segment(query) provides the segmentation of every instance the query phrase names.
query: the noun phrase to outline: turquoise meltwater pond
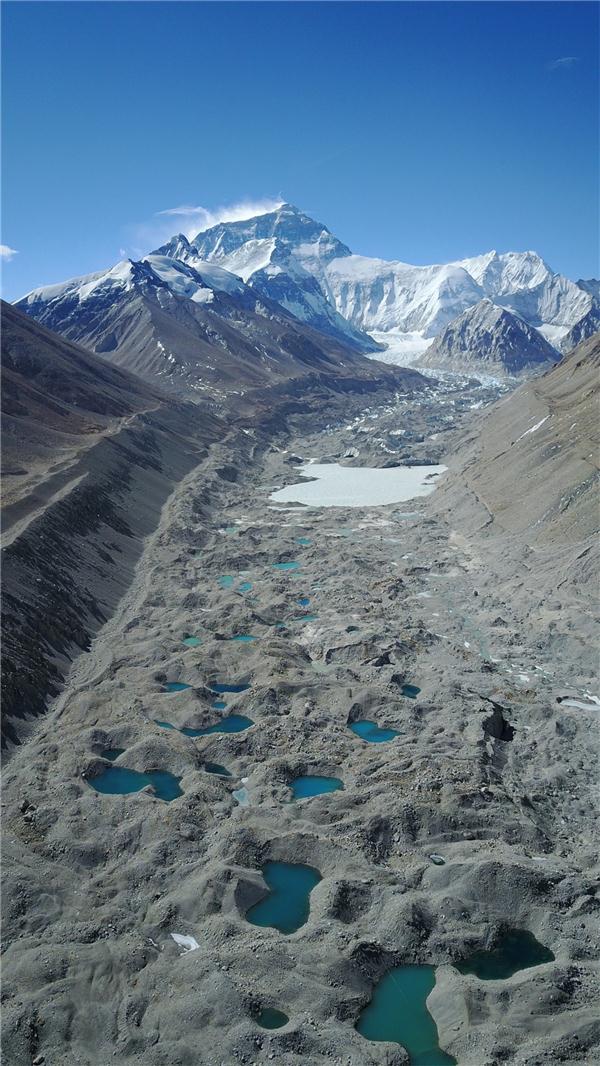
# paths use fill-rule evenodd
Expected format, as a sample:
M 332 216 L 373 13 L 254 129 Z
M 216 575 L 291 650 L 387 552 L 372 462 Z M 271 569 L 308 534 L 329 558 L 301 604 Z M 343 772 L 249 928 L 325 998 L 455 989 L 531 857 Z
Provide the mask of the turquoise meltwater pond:
M 481 980 L 504 980 L 523 969 L 529 968 L 553 961 L 555 957 L 551 950 L 538 942 L 531 932 L 524 930 L 513 930 L 505 934 L 495 949 L 486 951 L 482 950 L 474 953 L 466 959 L 453 965 L 463 974 L 473 974 Z
M 357 1031 L 368 1040 L 394 1042 L 402 1045 L 409 1053 L 411 1066 L 455 1066 L 456 1059 L 439 1049 L 437 1027 L 426 1006 L 427 997 L 435 985 L 435 972 L 434 967 L 411 965 L 398 967 L 388 973 L 377 985 L 370 1002 L 361 1013 L 356 1024 Z
M 364 740 L 371 743 L 376 743 L 385 742 L 391 740 L 400 734 L 397 730 L 380 728 L 375 722 L 368 720 L 354 722 L 348 725 L 351 731 Z
M 291 781 L 289 786 L 292 791 L 294 801 L 295 800 L 303 799 L 338 790 L 343 790 L 344 786 L 341 780 L 334 777 L 328 777 L 313 775 L 301 776 Z
M 245 917 L 253 924 L 264 927 L 272 927 L 287 935 L 296 931 L 307 921 L 310 909 L 309 897 L 312 890 L 322 879 L 318 870 L 306 865 L 281 862 L 268 862 L 262 868 L 263 877 L 270 891 L 268 895 L 248 910 Z
M 148 773 L 143 773 L 123 767 L 111 766 L 97 776 L 89 779 L 90 785 L 98 792 L 111 795 L 127 795 L 140 791 L 151 784 L 157 797 L 164 801 L 169 802 L 183 795 L 182 791 L 179 786 L 180 779 L 166 771 L 152 771 Z

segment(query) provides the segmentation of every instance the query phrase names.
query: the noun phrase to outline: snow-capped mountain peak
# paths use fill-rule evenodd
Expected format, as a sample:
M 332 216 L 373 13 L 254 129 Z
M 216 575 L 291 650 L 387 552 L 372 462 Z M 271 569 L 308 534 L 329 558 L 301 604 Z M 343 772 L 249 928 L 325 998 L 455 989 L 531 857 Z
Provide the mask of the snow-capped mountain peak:
M 555 345 L 590 310 L 594 294 L 552 270 L 536 252 L 500 252 L 496 250 L 446 264 L 416 266 L 400 261 L 388 261 L 354 254 L 327 227 L 287 202 L 276 209 L 239 222 L 224 222 L 201 232 L 190 242 L 178 237 L 162 250 L 195 264 L 196 257 L 218 263 L 264 295 L 276 300 L 301 319 L 369 350 L 368 333 L 385 345 L 387 333 L 397 342 L 404 335 L 425 350 L 428 340 L 438 335 L 452 320 L 487 297 L 542 331 Z

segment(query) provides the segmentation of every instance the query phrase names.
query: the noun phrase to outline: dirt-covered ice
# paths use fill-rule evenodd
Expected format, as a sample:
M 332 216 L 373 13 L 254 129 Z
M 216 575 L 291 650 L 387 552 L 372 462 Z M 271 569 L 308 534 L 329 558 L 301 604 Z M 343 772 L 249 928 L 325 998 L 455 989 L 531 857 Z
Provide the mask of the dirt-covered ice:
M 437 492 L 406 507 L 269 508 L 272 487 L 296 481 L 295 462 L 305 456 L 366 467 L 406 459 L 436 466 L 444 459 L 446 436 L 481 393 L 458 389 L 362 415 L 341 428 L 307 435 L 306 416 L 296 419 L 295 435 L 264 439 L 241 433 L 183 481 L 167 507 L 118 611 L 74 667 L 66 689 L 23 747 L 14 752 L 4 770 L 4 1055 L 11 1066 L 99 1066 L 230 1066 L 237 1063 L 285 1066 L 404 1066 L 408 1058 L 400 1045 L 366 1040 L 354 1027 L 379 978 L 402 963 L 434 965 L 437 982 L 427 1001 L 443 1049 L 464 1066 L 543 1066 L 599 1062 L 597 842 L 597 716 L 556 701 L 595 692 L 595 654 L 587 618 L 566 587 L 548 626 L 531 607 L 526 566 L 508 598 L 494 575 L 494 544 L 462 536 L 448 509 L 434 507 Z M 305 925 L 289 935 L 250 923 L 245 914 L 268 892 L 261 870 L 267 862 L 302 863 L 320 872 Z M 494 947 L 510 929 L 527 930 L 555 957 L 500 981 L 461 973 L 454 964 L 476 951 Z M 130 795 L 99 794 L 89 781 L 109 765 L 145 772 L 162 769 L 178 777 L 182 796 L 164 803 L 148 788 Z M 293 803 L 290 783 L 303 774 L 340 778 L 345 788 Z M 205 728 L 232 713 L 252 719 L 249 728 L 192 738 L 179 730 Z M 386 743 L 369 743 L 348 727 L 365 719 L 398 734 Z M 280 1029 L 262 1029 L 255 1019 L 269 1008 L 290 1018 Z M 191 686 L 169 693 L 169 681 Z

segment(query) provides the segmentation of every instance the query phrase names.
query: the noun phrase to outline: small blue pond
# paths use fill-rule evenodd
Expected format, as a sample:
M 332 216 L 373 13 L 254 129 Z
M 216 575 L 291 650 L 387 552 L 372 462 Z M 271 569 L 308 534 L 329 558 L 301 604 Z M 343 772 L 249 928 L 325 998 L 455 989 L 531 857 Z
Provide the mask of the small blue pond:
M 386 742 L 400 735 L 398 731 L 391 729 L 380 728 L 374 721 L 367 720 L 353 722 L 349 724 L 349 728 L 358 736 L 365 741 L 373 743 Z
M 310 538 L 306 537 L 297 537 L 296 540 L 297 543 L 304 546 L 309 546 L 312 544 L 312 540 Z
M 95 777 L 88 780 L 91 785 L 99 793 L 125 795 L 137 792 L 151 785 L 157 797 L 165 801 L 169 802 L 183 795 L 182 791 L 179 786 L 180 779 L 166 771 L 152 771 L 148 773 L 143 773 L 123 767 L 111 766 Z
M 413 699 L 417 697 L 421 690 L 419 687 L 411 684 L 403 684 L 401 688 L 401 694 L 406 697 Z
M 435 985 L 435 972 L 433 967 L 411 965 L 397 967 L 388 973 L 377 985 L 370 1002 L 361 1013 L 356 1024 L 357 1031 L 368 1040 L 394 1042 L 402 1045 L 409 1054 L 411 1066 L 454 1066 L 456 1060 L 439 1048 L 437 1028 L 426 1006 L 426 1000 Z
M 209 686 L 211 692 L 219 694 L 230 693 L 241 693 L 248 690 L 250 687 L 250 683 L 238 683 L 234 684 L 228 683 L 214 683 Z
M 318 870 L 306 865 L 281 862 L 268 862 L 262 868 L 263 877 L 269 889 L 269 894 L 248 910 L 246 914 L 247 921 L 262 927 L 272 927 L 287 935 L 296 931 L 307 921 L 310 909 L 310 893 L 322 879 Z
M 227 703 L 224 701 L 215 701 L 212 705 L 213 710 L 214 709 L 221 710 L 225 710 L 227 707 Z
M 211 726 L 200 729 L 186 728 L 179 729 L 169 722 L 156 720 L 155 723 L 162 728 L 167 729 L 172 729 L 180 732 L 184 735 L 192 738 L 217 733 L 233 733 L 240 732 L 248 728 L 254 724 L 253 720 L 245 716 L 232 714 L 222 719 L 217 723 Z
M 248 581 L 245 581 L 240 584 L 239 589 L 240 592 L 246 592 L 251 590 L 252 588 L 252 583 Z
M 246 634 L 241 635 L 237 635 L 230 638 L 233 641 L 244 643 L 248 643 L 253 641 L 257 639 L 254 635 Z
M 183 638 L 182 642 L 189 647 L 196 647 L 201 644 L 201 640 L 194 636 L 188 636 Z
M 224 589 L 229 589 L 234 585 L 235 577 L 231 575 L 221 575 L 218 579 L 218 584 Z
M 302 597 L 297 600 L 299 606 L 305 607 L 309 605 L 310 603 L 310 598 L 308 597 Z
M 505 934 L 499 943 L 494 949 L 486 951 L 482 950 L 474 953 L 466 959 L 453 964 L 463 974 L 473 974 L 481 980 L 504 980 L 521 970 L 553 961 L 555 957 L 552 951 L 537 941 L 531 932 L 524 930 L 514 930 Z
M 289 562 L 284 562 L 273 564 L 273 568 L 274 568 L 280 571 L 292 571 L 297 569 L 300 567 L 300 563 L 296 561 L 291 561 Z
M 305 623 L 312 622 L 318 620 L 319 615 L 313 614 L 308 614 L 306 615 L 297 617 L 293 621 L 300 623 Z
M 289 1017 L 284 1013 L 274 1008 L 263 1008 L 256 1017 L 256 1022 L 263 1028 L 272 1030 L 280 1028 L 288 1023 Z
M 116 760 L 120 755 L 124 753 L 125 749 L 113 748 L 115 749 L 108 749 L 104 750 L 100 753 L 102 758 L 112 762 Z
M 181 682 L 167 682 L 164 686 L 164 691 L 172 693 L 177 692 L 183 691 L 191 688 L 191 685 Z
M 312 775 L 307 775 L 298 777 L 290 782 L 289 786 L 292 791 L 293 799 L 297 800 L 335 791 L 344 789 L 343 781 L 334 777 L 327 777 Z
M 233 775 L 225 767 L 220 764 L 215 763 L 211 762 L 204 763 L 204 770 L 209 773 L 212 774 L 225 777 L 230 777 Z

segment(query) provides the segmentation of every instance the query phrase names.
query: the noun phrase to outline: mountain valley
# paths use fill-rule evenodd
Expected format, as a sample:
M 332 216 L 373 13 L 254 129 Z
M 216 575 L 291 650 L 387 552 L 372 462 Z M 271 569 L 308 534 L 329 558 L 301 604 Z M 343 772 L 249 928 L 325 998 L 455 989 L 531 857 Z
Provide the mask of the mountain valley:
M 485 256 L 441 267 L 413 267 L 355 256 L 320 224 L 286 204 L 276 211 L 178 238 L 138 261 L 36 291 L 2 311 L 4 475 L 3 720 L 3 1053 L 10 1066 L 174 1066 L 452 1066 L 590 1066 L 599 1056 L 597 769 L 598 382 L 600 334 L 584 337 L 594 320 L 596 289 L 555 275 L 532 253 Z M 318 504 L 299 504 L 297 484 L 310 485 L 321 476 Z M 389 364 L 409 338 L 416 367 Z M 555 344 L 579 332 L 584 339 L 562 358 Z M 391 502 L 375 502 L 381 474 L 393 486 Z

